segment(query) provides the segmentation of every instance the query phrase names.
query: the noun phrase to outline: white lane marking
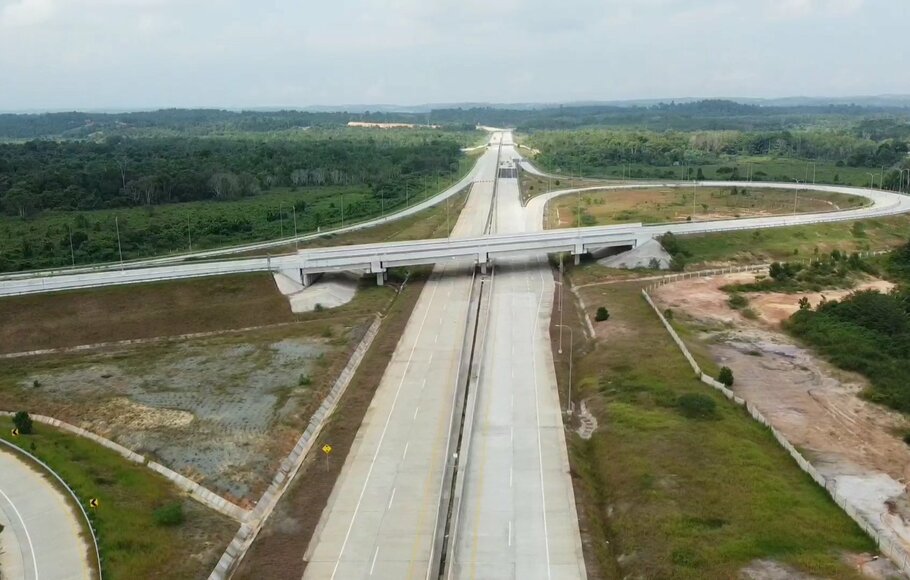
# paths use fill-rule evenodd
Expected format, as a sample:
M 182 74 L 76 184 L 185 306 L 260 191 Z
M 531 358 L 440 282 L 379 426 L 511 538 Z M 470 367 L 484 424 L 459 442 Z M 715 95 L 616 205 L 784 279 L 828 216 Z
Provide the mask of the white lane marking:
M 415 409 L 413 417 L 414 420 L 415 418 L 415 421 L 418 414 L 419 410 L 419 406 Z
M 396 489 L 398 488 L 393 488 L 389 502 L 386 510 L 390 510 L 395 497 Z
M 428 361 L 428 365 L 432 364 L 432 360 L 433 360 L 434 353 L 431 353 L 429 358 Z
M 378 555 L 379 549 L 378 545 L 375 551 L 369 573 L 372 577 L 375 566 Z
M 437 333 L 434 338 L 434 344 L 438 343 L 439 334 Z
M 402 462 L 406 459 L 409 447 L 409 442 L 407 442 L 405 446 L 404 451 L 402 457 Z
M 25 533 L 26 539 L 32 556 L 32 560 L 35 580 L 38 580 L 38 569 L 36 555 L 33 543 L 27 527 L 18 509 L 8 496 L 2 489 L 0 492 L 12 508 L 20 522 Z
M 513 470 L 514 472 L 513 466 L 510 466 L 509 479 L 509 487 L 512 488 L 513 484 Z
M 512 522 L 510 519 L 508 526 L 508 545 L 511 546 L 512 544 Z
M 514 427 L 510 427 L 510 444 L 514 443 Z
M 511 374 L 511 378 L 514 379 L 515 375 L 514 371 L 514 367 L 510 369 Z
M 536 368 L 536 351 L 534 348 L 534 333 L 531 334 L 532 366 L 534 380 L 535 404 L 535 411 L 537 427 L 537 435 L 539 466 L 539 477 L 541 488 L 542 514 L 543 518 L 545 547 L 546 551 L 547 575 L 548 580 L 551 579 L 549 541 L 546 508 L 546 497 L 544 483 L 540 415 L 540 407 L 539 392 Z M 539 298 L 536 319 L 540 320 L 541 309 L 543 306 L 543 292 L 541 292 Z M 541 281 L 543 281 L 543 276 L 538 267 L 538 271 Z
M 427 318 L 439 284 L 435 284 L 429 302 L 426 306 L 426 310 L 419 326 L 417 335 L 408 357 L 405 368 L 393 399 L 392 405 L 382 430 L 380 438 L 372 459 L 350 522 L 330 579 L 334 580 L 357 516 L 379 454 L 398 400 L 409 369 Z

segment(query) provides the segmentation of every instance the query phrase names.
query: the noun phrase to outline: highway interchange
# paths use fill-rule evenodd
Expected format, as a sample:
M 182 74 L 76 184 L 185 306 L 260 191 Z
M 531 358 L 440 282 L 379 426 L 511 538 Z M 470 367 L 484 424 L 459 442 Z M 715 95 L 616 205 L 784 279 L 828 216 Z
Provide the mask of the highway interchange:
M 440 261 L 426 284 L 368 410 L 306 555 L 306 579 L 382 578 L 426 578 L 443 573 L 448 578 L 580 579 L 586 578 L 549 334 L 555 283 L 546 257 L 539 252 L 496 258 L 495 267 L 482 274 L 472 261 Z M 500 161 L 520 159 L 509 132 L 495 132 L 488 147 L 464 181 L 437 197 L 406 211 L 412 213 L 452 195 L 470 183 L 470 195 L 452 233 L 451 240 L 542 231 L 545 203 L 559 195 L 579 194 L 588 189 L 619 189 L 631 186 L 605 186 L 548 193 L 521 205 L 517 178 L 499 176 Z M 868 207 L 841 212 L 633 227 L 638 240 L 669 232 L 688 233 L 760 228 L 888 215 L 910 211 L 910 198 L 887 192 L 832 186 L 813 186 L 815 190 L 859 194 L 873 201 Z M 52 514 L 21 514 L 20 525 L 15 524 L 16 510 L 30 509 L 28 500 L 14 497 L 16 489 L 0 477 L 0 511 L 19 545 L 19 558 L 7 557 L 23 570 L 45 566 L 47 546 L 66 546 L 65 536 L 78 537 L 71 509 Z M 106 266 L 63 272 L 0 276 L 0 295 L 19 293 L 23 283 L 40 285 L 34 291 L 71 287 L 47 281 L 90 278 L 92 286 L 124 283 L 124 272 L 154 272 L 175 278 L 186 276 L 185 256 L 136 262 L 123 272 Z M 466 416 L 460 416 L 459 389 L 471 384 Z M 222 272 L 235 272 L 240 259 L 216 262 Z M 753 187 L 798 188 L 795 184 L 741 183 Z M 476 360 L 476 382 L 470 380 L 466 357 Z M 468 338 L 474 323 L 479 329 L 477 352 Z M 466 436 L 460 449 L 450 452 L 459 432 Z M 25 527 L 47 528 L 55 533 L 25 533 Z M 450 473 L 457 473 L 454 496 L 450 496 Z M 397 218 L 399 214 L 356 226 L 363 227 Z M 194 257 L 210 258 L 223 253 L 211 250 Z M 741 185 L 733 182 L 704 183 L 700 185 Z M 249 251 L 250 246 L 228 252 Z M 522 161 L 526 170 L 537 171 Z

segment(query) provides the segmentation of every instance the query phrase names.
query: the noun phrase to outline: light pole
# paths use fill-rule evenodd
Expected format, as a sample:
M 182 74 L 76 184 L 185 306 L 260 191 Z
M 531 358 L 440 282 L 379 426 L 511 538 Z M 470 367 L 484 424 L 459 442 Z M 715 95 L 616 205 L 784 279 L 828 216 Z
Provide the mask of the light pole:
M 907 181 L 910 186 L 910 168 L 905 169 L 899 169 L 899 189 L 898 187 L 899 192 L 903 192 L 903 178 L 904 172 L 907 172 Z
M 74 250 L 72 236 L 72 227 L 69 225 L 67 225 L 69 237 L 69 242 L 71 253 L 71 261 L 73 268 L 75 265 Z
M 794 211 L 793 209 L 794 216 L 797 212 L 798 202 L 798 197 L 800 182 L 798 179 L 794 178 L 794 180 L 797 184 L 797 188 L 795 189 L 794 200 Z
M 817 162 L 811 162 L 813 170 L 812 175 L 812 182 L 814 186 L 816 183 L 816 176 Z
M 297 227 L 296 212 L 296 204 L 292 205 L 293 217 L 294 234 L 295 242 L 295 250 L 299 250 L 298 231 Z
M 572 328 L 568 326 L 560 324 L 560 328 L 566 328 L 570 333 L 569 373 L 568 390 L 566 414 L 571 415 L 573 408 L 571 395 L 572 387 L 572 372 L 574 353 L 574 334 Z M 559 354 L 562 354 L 562 350 L 560 346 Z
M 118 249 L 120 261 L 121 271 L 123 271 L 123 263 L 122 246 L 120 237 L 119 226 L 119 220 L 118 216 L 115 216 L 115 225 L 117 236 L 118 245 Z
M 187 223 L 188 239 L 188 243 L 189 251 L 192 251 L 192 245 L 191 230 L 190 217 L 191 216 L 187 215 Z
M 693 180 L 693 207 L 692 218 L 694 221 L 696 211 L 696 207 L 697 193 L 698 182 L 697 180 Z
M 867 172 L 867 176 L 868 174 L 870 177 L 870 192 L 874 187 L 874 173 L 871 173 Z

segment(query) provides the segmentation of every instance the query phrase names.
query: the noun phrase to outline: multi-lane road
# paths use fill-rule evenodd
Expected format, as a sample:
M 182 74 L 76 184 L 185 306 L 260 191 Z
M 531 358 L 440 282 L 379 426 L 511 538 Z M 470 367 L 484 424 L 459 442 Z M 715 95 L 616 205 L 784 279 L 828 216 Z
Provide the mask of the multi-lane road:
M 544 257 L 498 259 L 495 266 L 489 324 L 484 341 L 474 420 L 467 460 L 467 473 L 455 537 L 452 578 L 585 579 L 585 570 L 567 454 L 564 429 L 549 338 L 549 327 L 554 288 L 552 273 Z M 499 178 L 494 225 L 497 233 L 518 233 L 526 230 L 525 209 L 521 205 L 517 178 Z M 506 133 L 501 156 L 511 159 L 515 155 L 510 134 Z
M 394 580 L 426 578 L 432 562 L 444 483 L 443 475 L 452 428 L 454 402 L 467 325 L 472 286 L 472 265 L 437 266 L 424 288 L 366 414 L 307 553 L 304 579 L 339 579 L 376 578 Z M 453 230 L 453 238 L 483 234 L 490 213 L 499 147 L 491 147 L 483 156 L 467 202 Z

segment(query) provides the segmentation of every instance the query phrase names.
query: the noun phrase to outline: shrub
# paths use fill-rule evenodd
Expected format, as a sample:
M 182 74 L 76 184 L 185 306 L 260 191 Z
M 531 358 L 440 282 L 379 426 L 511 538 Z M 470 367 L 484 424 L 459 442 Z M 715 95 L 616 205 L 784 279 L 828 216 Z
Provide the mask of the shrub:
M 13 418 L 13 423 L 20 433 L 24 435 L 31 434 L 33 431 L 33 423 L 28 413 L 24 411 L 18 411 Z
M 754 309 L 750 308 L 745 308 L 741 310 L 742 316 L 748 319 L 753 320 L 759 319 L 758 313 Z
M 733 309 L 739 310 L 745 308 L 749 303 L 748 299 L 743 295 L 738 293 L 734 293 L 728 300 L 728 305 Z
M 299 377 L 298 381 L 298 385 L 301 386 L 308 386 L 312 384 L 312 380 L 310 376 L 306 374 L 301 374 Z
M 681 254 L 673 256 L 670 262 L 670 270 L 679 272 L 684 270 L 686 265 L 686 258 Z
M 664 311 L 664 315 L 667 320 L 672 320 L 673 318 L 673 313 L 672 309 L 668 308 Z
M 602 306 L 597 309 L 595 316 L 596 321 L 600 322 L 608 320 L 610 316 L 609 311 L 604 307 Z
M 717 416 L 716 405 L 715 401 L 710 397 L 706 395 L 695 393 L 691 393 L 680 396 L 677 400 L 676 405 L 680 413 L 689 418 L 694 419 L 712 419 Z
M 182 524 L 185 518 L 183 511 L 182 503 L 177 502 L 168 504 L 154 510 L 153 517 L 156 524 L 163 527 L 173 527 Z
M 728 367 L 724 366 L 720 370 L 717 379 L 718 381 L 728 387 L 732 387 L 734 383 L 734 378 L 732 370 Z

